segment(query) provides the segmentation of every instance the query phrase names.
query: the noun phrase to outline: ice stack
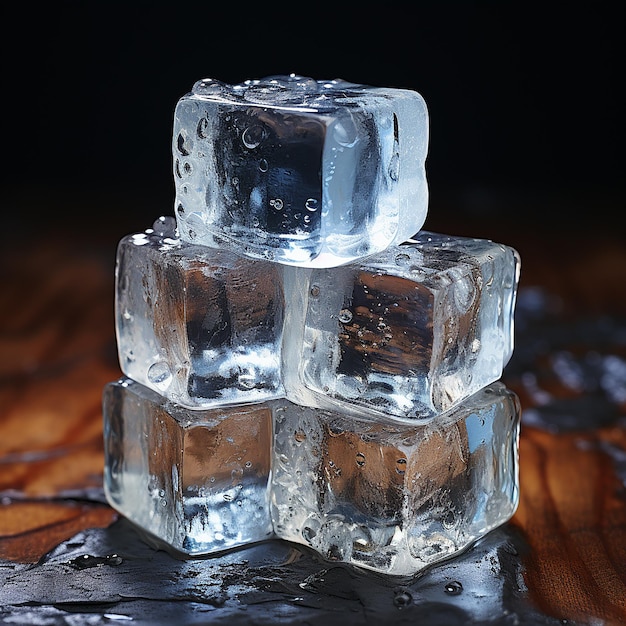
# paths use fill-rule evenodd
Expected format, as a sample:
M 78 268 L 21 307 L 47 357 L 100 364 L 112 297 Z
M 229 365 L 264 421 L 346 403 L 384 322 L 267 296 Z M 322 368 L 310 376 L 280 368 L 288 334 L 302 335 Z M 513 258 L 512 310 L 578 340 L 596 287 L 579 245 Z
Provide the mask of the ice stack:
M 150 229 L 121 239 L 116 268 L 117 341 L 123 378 L 106 386 L 103 401 L 105 432 L 105 490 L 111 506 L 165 545 L 190 556 L 206 554 L 274 537 L 309 546 L 324 558 L 391 574 L 410 575 L 463 549 L 514 514 L 518 498 L 517 453 L 520 406 L 516 396 L 498 381 L 513 349 L 513 316 L 520 265 L 515 249 L 491 241 L 424 232 L 428 198 L 425 168 L 429 118 L 423 98 L 415 91 L 357 85 L 340 80 L 320 81 L 290 74 L 230 86 L 213 80 L 200 80 L 176 106 L 172 148 L 176 194 L 175 216 L 159 217 Z

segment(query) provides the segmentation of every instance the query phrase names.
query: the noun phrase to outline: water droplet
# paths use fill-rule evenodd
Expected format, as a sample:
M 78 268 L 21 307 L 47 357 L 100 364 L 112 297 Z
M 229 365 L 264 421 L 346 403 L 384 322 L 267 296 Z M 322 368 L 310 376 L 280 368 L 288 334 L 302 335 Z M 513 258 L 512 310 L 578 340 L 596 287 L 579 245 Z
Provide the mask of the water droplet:
M 352 312 L 348 309 L 342 309 L 339 314 L 338 318 L 340 322 L 345 324 L 350 322 L 352 320 L 353 316 Z
M 259 161 L 259 167 L 260 171 L 265 172 L 267 172 L 269 168 L 269 165 L 267 160 L 263 158 Z
M 317 200 L 313 198 L 310 198 L 305 201 L 305 207 L 308 211 L 313 212 L 317 211 L 318 207 L 318 200 Z
M 151 365 L 147 373 L 148 380 L 153 384 L 161 388 L 167 387 L 171 381 L 172 377 L 172 374 L 168 364 L 162 360 Z
M 258 228 L 258 227 L 260 223 L 259 219 L 256 216 L 252 218 L 251 223 L 253 228 Z
M 208 131 L 209 123 L 208 118 L 204 117 L 200 119 L 197 128 L 197 133 L 198 137 L 203 138 L 208 138 Z
M 153 224 L 152 229 L 153 227 L 154 234 L 160 237 L 175 237 L 176 231 L 176 221 L 174 217 L 170 216 L 160 216 Z
M 344 551 L 343 547 L 336 544 L 331 544 L 328 549 L 326 555 L 327 560 L 332 561 L 340 561 L 344 559 Z
M 353 119 L 349 111 L 345 117 L 334 125 L 333 134 L 335 141 L 341 146 L 349 148 L 354 146 L 358 140 L 358 132 Z
M 302 431 L 296 431 L 294 434 L 294 436 L 295 440 L 299 443 L 303 442 L 306 438 L 306 434 Z
M 108 555 L 106 558 L 106 564 L 113 566 L 117 566 L 123 563 L 123 558 L 116 554 L 111 554 L 113 555 Z
M 394 597 L 393 602 L 395 606 L 399 608 L 403 608 L 412 604 L 413 598 L 410 592 L 405 589 L 400 588 L 394 590 Z
M 123 563 L 123 558 L 115 554 L 100 557 L 87 554 L 81 556 L 71 560 L 68 564 L 72 567 L 79 570 L 102 566 L 104 565 L 113 566 L 117 566 Z
M 241 138 L 242 142 L 247 149 L 256 149 L 266 137 L 266 132 L 263 126 L 256 124 L 244 129 Z
M 319 286 L 315 285 L 313 285 L 310 290 L 310 295 L 315 298 L 317 298 L 320 294 L 320 290 Z
M 405 458 L 401 458 L 396 461 L 396 472 L 401 475 L 404 475 L 406 471 L 407 460 Z
M 447 594 L 452 595 L 459 595 L 463 591 L 463 587 L 461 583 L 457 581 L 450 581 L 445 585 L 444 590 Z
M 395 260 L 396 265 L 401 266 L 406 266 L 410 261 L 410 257 L 409 255 L 404 253 L 399 253 L 401 254 L 396 255 Z
M 190 229 L 188 231 L 188 236 L 190 240 L 192 240 L 196 239 L 197 235 L 197 234 L 194 230 Z
M 176 207 L 177 213 L 181 216 L 183 216 L 185 213 L 185 209 L 183 205 L 182 204 L 178 204 L 177 209 Z
M 184 136 L 181 132 L 177 137 L 177 148 L 179 153 L 183 156 L 188 156 L 190 153 L 186 146 L 185 145 L 186 141 Z
M 399 174 L 400 158 L 398 153 L 394 153 L 390 161 L 388 169 L 388 174 L 392 181 L 398 181 Z
M 245 466 L 247 468 L 253 467 L 252 466 L 252 462 L 250 461 L 246 461 Z
M 126 292 L 128 289 L 130 285 L 130 281 L 128 273 L 123 273 L 119 280 L 119 286 L 120 290 Z
M 366 461 L 365 456 L 363 453 L 360 452 L 356 454 L 356 463 L 359 467 L 363 467 L 365 465 Z

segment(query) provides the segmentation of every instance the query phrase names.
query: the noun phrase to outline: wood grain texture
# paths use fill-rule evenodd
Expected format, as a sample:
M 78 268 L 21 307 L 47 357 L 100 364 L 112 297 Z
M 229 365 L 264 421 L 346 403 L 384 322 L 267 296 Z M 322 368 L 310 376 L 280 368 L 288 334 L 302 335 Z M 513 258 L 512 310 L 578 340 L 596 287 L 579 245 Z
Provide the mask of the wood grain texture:
M 113 345 L 112 299 L 113 267 L 102 252 L 80 246 L 74 248 L 57 236 L 39 241 L 25 250 L 9 248 L 1 258 L 0 273 L 3 288 L 0 292 L 0 551 L 0 557 L 21 562 L 35 562 L 56 545 L 84 528 L 108 526 L 117 516 L 104 502 L 101 494 L 103 460 L 101 394 L 105 383 L 119 376 Z
M 15 562 L 34 563 L 60 542 L 87 528 L 108 527 L 117 517 L 102 498 L 102 471 L 103 465 L 101 395 L 103 386 L 120 375 L 115 348 L 113 305 L 114 240 L 105 238 L 99 245 L 74 245 L 70 238 L 60 235 L 2 255 L 0 269 L 0 429 L 0 558 Z M 520 444 L 521 501 L 511 525 L 524 536 L 529 548 L 523 556 L 524 576 L 529 601 L 548 617 L 580 623 L 626 624 L 626 486 L 623 469 L 626 452 L 625 406 L 620 406 L 621 420 L 572 431 L 552 431 L 524 424 Z M 520 240 L 523 260 L 525 245 L 535 251 L 522 274 L 522 286 L 542 286 L 561 297 L 563 314 L 584 313 L 599 315 L 609 311 L 624 316 L 626 296 L 614 288 L 616 281 L 623 281 L 626 253 L 618 243 L 572 257 L 571 263 L 546 263 L 547 252 Z M 577 395 L 550 378 L 554 374 L 546 367 L 538 382 L 554 397 Z M 524 410 L 533 407 L 537 401 L 517 377 L 506 382 L 519 393 Z M 589 415 L 588 425 L 593 425 L 594 415 Z
M 626 451 L 626 432 L 620 428 L 597 431 L 591 435 L 577 433 L 556 435 L 526 426 L 520 442 L 520 505 L 513 521 L 523 532 L 530 547 L 525 564 L 525 581 L 535 602 L 548 614 L 568 619 L 583 620 L 592 616 L 608 623 L 626 623 L 626 512 L 624 486 L 615 473 L 612 459 L 603 450 L 603 443 L 609 443 Z

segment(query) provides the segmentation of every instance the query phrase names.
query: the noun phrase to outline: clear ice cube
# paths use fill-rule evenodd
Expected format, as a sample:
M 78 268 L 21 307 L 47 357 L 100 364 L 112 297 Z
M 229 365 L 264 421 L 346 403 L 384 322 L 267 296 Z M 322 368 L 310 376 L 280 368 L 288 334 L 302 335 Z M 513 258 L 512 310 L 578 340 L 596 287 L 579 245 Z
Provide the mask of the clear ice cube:
M 189 555 L 206 554 L 266 539 L 273 535 L 269 511 L 269 482 L 271 463 L 272 412 L 265 404 L 221 407 L 216 409 L 191 411 L 167 401 L 157 393 L 130 379 L 124 378 L 106 385 L 103 394 L 105 460 L 104 481 L 105 493 L 111 506 L 151 535 L 178 551 Z
M 348 563 L 385 574 L 411 575 L 466 548 L 489 531 L 509 520 L 518 505 L 518 475 L 517 448 L 519 432 L 520 406 L 516 395 L 498 381 L 480 391 L 455 409 L 426 424 L 417 424 L 394 420 L 366 420 L 353 416 L 284 403 L 275 410 L 271 511 L 275 532 L 280 538 L 311 547 L 328 560 Z
M 287 397 L 295 403 L 331 409 L 343 404 L 342 410 L 370 411 L 383 416 L 427 420 L 453 407 L 483 387 L 499 379 L 512 353 L 514 308 L 520 269 L 519 255 L 513 248 L 483 239 L 455 237 L 422 231 L 408 241 L 362 261 L 331 269 L 285 268 L 285 284 L 290 303 L 286 321 L 290 329 L 283 347 L 284 381 Z
M 124 237 L 118 245 L 116 276 L 116 330 L 120 365 L 124 374 L 180 404 L 190 408 L 206 408 L 217 404 L 259 401 L 283 394 L 280 366 L 284 302 L 279 264 L 248 259 L 228 251 L 201 247 L 180 241 L 158 219 L 153 230 Z
M 176 195 L 175 210 L 181 237 L 188 242 L 231 249 L 247 255 L 299 266 L 330 267 L 340 265 L 404 241 L 421 228 L 426 218 L 428 195 L 425 171 L 428 137 L 428 113 L 423 99 L 416 91 L 360 85 L 341 80 L 319 81 L 299 75 L 269 77 L 231 86 L 212 79 L 197 81 L 191 92 L 180 99 L 175 110 L 172 148 Z

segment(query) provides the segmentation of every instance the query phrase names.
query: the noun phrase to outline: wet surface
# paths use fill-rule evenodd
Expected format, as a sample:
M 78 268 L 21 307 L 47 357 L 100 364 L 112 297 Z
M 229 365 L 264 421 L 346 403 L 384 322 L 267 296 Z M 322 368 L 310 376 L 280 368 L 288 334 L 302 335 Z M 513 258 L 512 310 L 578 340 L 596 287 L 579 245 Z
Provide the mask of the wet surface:
M 522 554 L 528 548 L 517 530 L 509 526 L 496 530 L 459 557 L 442 564 L 413 579 L 385 577 L 319 560 L 314 554 L 281 542 L 268 542 L 206 559 L 181 560 L 142 541 L 134 526 L 122 518 L 106 529 L 87 529 L 59 545 L 35 564 L 0 563 L 0 617 L 5 623 L 56 624 L 103 624 L 130 620 L 136 624 L 305 624 L 415 624 L 428 617 L 428 623 L 451 626 L 473 624 L 557 624 L 561 621 L 549 618 L 530 608 L 522 572 Z

